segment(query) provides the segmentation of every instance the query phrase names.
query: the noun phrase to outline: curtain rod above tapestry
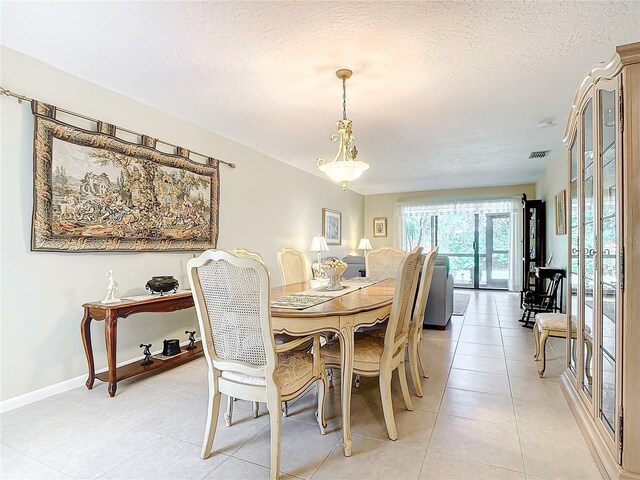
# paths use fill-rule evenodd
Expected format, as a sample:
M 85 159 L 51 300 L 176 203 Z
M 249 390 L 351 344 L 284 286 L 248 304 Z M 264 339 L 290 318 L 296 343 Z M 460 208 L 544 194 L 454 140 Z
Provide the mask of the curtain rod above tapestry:
M 0 86 L 0 95 L 3 95 L 16 98 L 20 104 L 24 101 L 32 103 L 34 99 L 13 92 Z M 56 111 L 57 111 L 93 122 L 101 122 L 101 121 L 81 114 L 56 107 Z M 143 136 L 144 134 L 126 129 L 118 126 L 117 129 L 132 135 Z M 224 164 L 233 169 L 236 169 L 236 164 L 222 160 L 215 159 L 220 163 Z M 161 142 L 162 144 L 178 149 L 182 147 L 162 141 Z M 206 158 L 210 158 L 209 156 L 191 151 L 194 155 Z

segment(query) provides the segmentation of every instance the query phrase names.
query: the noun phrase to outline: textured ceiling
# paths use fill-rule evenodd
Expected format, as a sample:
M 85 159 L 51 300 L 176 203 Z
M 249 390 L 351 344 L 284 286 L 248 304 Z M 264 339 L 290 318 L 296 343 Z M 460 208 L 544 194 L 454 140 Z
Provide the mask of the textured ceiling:
M 340 67 L 352 68 L 354 75 L 347 83 L 348 117 L 353 120 L 360 158 L 371 164 L 371 169 L 349 187 L 363 194 L 524 183 L 537 180 L 549 160 L 528 160 L 531 150 L 559 151 L 566 118 L 577 84 L 593 63 L 610 59 L 615 45 L 640 41 L 640 2 L 338 2 L 2 2 L 1 42 L 7 46 L 86 79 L 196 123 L 299 168 L 316 174 L 315 157 L 332 158 L 336 149 L 329 139 L 341 114 L 341 84 L 333 73 Z M 538 130 L 540 120 L 553 120 L 557 126 Z M 241 164 L 243 159 L 226 159 Z

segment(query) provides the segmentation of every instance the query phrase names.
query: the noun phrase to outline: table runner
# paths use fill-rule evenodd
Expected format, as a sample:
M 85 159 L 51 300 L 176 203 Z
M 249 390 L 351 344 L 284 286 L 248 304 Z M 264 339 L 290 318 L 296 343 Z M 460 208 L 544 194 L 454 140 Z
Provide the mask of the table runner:
M 302 310 L 325 302 L 379 282 L 380 280 L 374 280 L 362 278 L 342 280 L 341 283 L 345 288 L 337 291 L 329 291 L 325 290 L 326 286 L 310 289 L 300 292 L 276 298 L 271 300 L 271 305 L 273 308 Z

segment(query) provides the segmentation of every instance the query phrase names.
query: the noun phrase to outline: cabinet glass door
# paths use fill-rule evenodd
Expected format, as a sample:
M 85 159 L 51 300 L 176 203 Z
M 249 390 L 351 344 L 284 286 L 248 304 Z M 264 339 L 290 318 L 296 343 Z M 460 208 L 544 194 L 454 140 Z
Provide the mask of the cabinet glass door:
M 599 158 L 601 197 L 600 207 L 599 236 L 601 244 L 599 286 L 599 323 L 599 361 L 601 377 L 600 385 L 600 417 L 608 432 L 613 436 L 615 432 L 616 390 L 616 365 L 617 357 L 616 346 L 618 310 L 619 275 L 618 254 L 618 195 L 616 151 L 616 134 L 618 130 L 616 123 L 616 91 L 599 90 Z
M 593 343 L 595 299 L 596 254 L 595 206 L 594 183 L 593 114 L 593 99 L 589 99 L 582 114 L 583 164 L 583 235 L 584 273 L 582 289 L 584 296 L 584 314 L 582 326 L 582 337 L 584 344 L 581 362 L 583 366 L 582 389 L 589 399 L 592 399 L 593 359 Z
M 580 267 L 580 256 L 579 235 L 580 231 L 579 216 L 578 191 L 578 181 L 579 172 L 578 163 L 577 140 L 574 133 L 574 142 L 570 150 L 570 190 L 569 207 L 570 217 L 569 221 L 570 249 L 569 276 L 570 296 L 570 308 L 572 331 L 570 338 L 569 365 L 572 372 L 576 376 L 577 350 L 576 338 L 580 304 L 579 305 Z

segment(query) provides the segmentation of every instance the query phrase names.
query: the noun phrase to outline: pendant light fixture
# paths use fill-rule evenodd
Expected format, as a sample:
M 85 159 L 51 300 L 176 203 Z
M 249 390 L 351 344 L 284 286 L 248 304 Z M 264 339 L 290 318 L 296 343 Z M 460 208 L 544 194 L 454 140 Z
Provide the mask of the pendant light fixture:
M 331 180 L 341 183 L 343 190 L 347 189 L 347 183 L 356 179 L 362 175 L 370 166 L 366 163 L 356 159 L 358 153 L 355 143 L 355 137 L 352 132 L 352 122 L 346 118 L 346 80 L 352 76 L 352 71 L 347 69 L 341 69 L 336 72 L 336 76 L 342 80 L 343 88 L 343 118 L 336 123 L 338 133 L 334 133 L 331 138 L 332 142 L 338 142 L 338 151 L 333 161 L 329 162 L 325 162 L 325 160 L 318 158 L 316 163 L 319 169 L 328 176 Z

